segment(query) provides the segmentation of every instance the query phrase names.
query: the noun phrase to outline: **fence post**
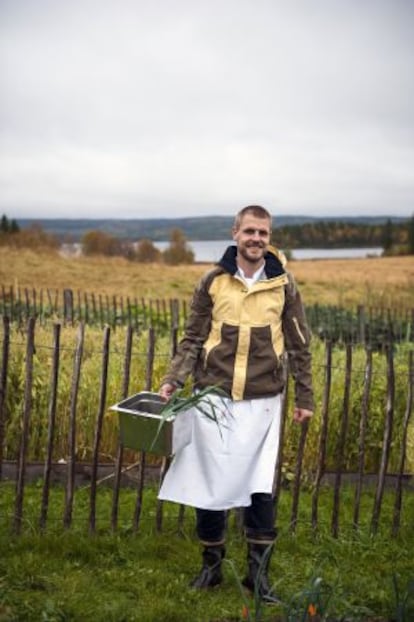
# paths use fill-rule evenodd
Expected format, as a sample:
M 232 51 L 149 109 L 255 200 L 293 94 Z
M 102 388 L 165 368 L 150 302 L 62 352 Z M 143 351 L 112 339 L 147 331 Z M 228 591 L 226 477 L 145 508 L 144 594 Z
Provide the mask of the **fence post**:
M 15 507 L 13 529 L 18 534 L 20 533 L 23 514 L 24 485 L 26 465 L 26 458 L 28 443 L 30 417 L 32 405 L 33 364 L 34 346 L 34 338 L 35 318 L 31 317 L 28 322 L 27 331 L 26 364 L 24 400 L 22 427 L 19 458 L 17 468 L 17 477 Z
M 17 288 L 16 303 L 18 321 L 18 325 L 20 329 L 20 327 L 22 322 L 22 309 L 21 294 L 21 290 L 19 285 Z
M 182 326 L 184 326 L 187 320 L 187 304 L 186 300 L 182 300 L 182 309 L 183 321 Z
M 172 328 L 171 345 L 171 357 L 174 357 L 177 351 L 178 342 L 179 320 L 179 302 L 176 298 L 171 301 L 172 304 L 171 309 L 171 324 Z M 184 519 L 185 515 L 185 505 L 180 503 L 177 521 L 178 532 L 181 533 L 183 532 Z
M 7 383 L 7 377 L 9 358 L 10 336 L 10 321 L 9 317 L 5 315 L 3 318 L 3 337 L 2 360 L 2 364 L 0 380 L 0 482 L 2 479 L 2 470 L 6 419 L 6 405 Z
M 137 297 L 134 297 L 134 317 L 135 329 L 138 330 L 139 328 L 139 313 L 138 302 Z
M 85 323 L 88 324 L 89 324 L 89 318 L 90 320 L 89 313 L 89 305 L 88 296 L 87 292 L 84 292 L 83 298 L 84 300 L 84 313 Z
M 172 330 L 178 326 L 177 307 L 177 300 L 175 299 L 170 299 L 169 301 L 170 317 L 170 326 Z
M 63 523 L 65 528 L 69 528 L 71 524 L 72 518 L 73 503 L 75 479 L 76 443 L 76 412 L 79 387 L 81 366 L 83 353 L 85 325 L 81 322 L 78 329 L 77 341 L 75 351 L 73 372 L 70 401 L 69 428 L 69 434 L 68 438 L 69 452 L 67 470 L 67 478 L 65 496 L 65 505 Z
M 41 508 L 39 523 L 40 528 L 44 529 L 46 525 L 49 496 L 50 478 L 53 450 L 55 426 L 55 422 L 57 398 L 60 351 L 60 332 L 61 328 L 60 324 L 54 324 L 53 355 L 51 377 L 51 390 L 49 402 L 48 423 L 48 430 L 47 453 L 45 464 Z
M 347 344 L 346 349 L 346 364 L 345 373 L 343 406 L 341 424 L 337 445 L 336 454 L 337 458 L 334 488 L 334 495 L 332 516 L 331 529 L 333 537 L 338 537 L 339 518 L 340 492 L 342 473 L 344 466 L 344 460 L 345 446 L 348 424 L 350 390 L 352 366 L 352 348 L 351 344 Z
M 127 296 L 127 324 L 128 326 L 132 324 L 132 320 L 131 303 L 130 298 L 131 297 Z
M 80 290 L 77 290 L 77 298 L 78 316 L 78 321 L 81 322 L 82 320 L 82 307 L 81 298 L 81 294 Z
M 93 458 L 91 472 L 90 505 L 89 528 L 90 533 L 94 533 L 96 525 L 96 506 L 97 476 L 99 456 L 99 447 L 101 438 L 103 418 L 105 410 L 107 387 L 108 367 L 109 357 L 110 327 L 106 326 L 104 330 L 103 347 L 102 371 L 99 398 L 98 413 L 95 428 L 93 451 Z
M 145 474 L 146 458 L 146 452 L 142 450 L 141 455 L 138 482 L 137 498 L 135 508 L 133 522 L 133 531 L 136 532 L 138 528 L 142 507 L 143 491 Z M 147 359 L 146 378 L 145 389 L 150 392 L 152 385 L 152 378 L 154 361 L 155 347 L 155 332 L 153 327 L 150 327 L 148 333 L 148 346 Z
M 43 288 L 41 288 L 39 294 L 39 321 L 41 325 L 43 324 L 44 316 L 44 292 Z
M 295 473 L 295 477 L 292 494 L 292 502 L 290 526 L 290 530 L 294 533 L 296 529 L 299 500 L 301 481 L 301 476 L 303 459 L 309 423 L 307 418 L 301 425 L 300 436 Z
M 163 510 L 163 502 L 157 498 L 156 511 L 156 532 L 162 532 Z M 159 483 L 159 488 L 161 487 L 162 483 L 171 463 L 171 457 L 163 457 L 160 470 Z
M 282 396 L 280 428 L 279 433 L 279 443 L 274 476 L 272 491 L 274 507 L 274 520 L 276 525 L 281 486 L 283 455 L 283 447 L 285 430 L 285 426 L 289 404 L 289 365 L 287 357 L 286 357 L 284 369 L 284 387 Z
M 144 298 L 141 298 L 141 302 L 143 319 L 143 329 L 146 329 L 148 325 L 147 318 L 147 308 L 146 303 Z M 149 324 L 151 323 L 151 319 L 150 317 Z
M 407 402 L 404 416 L 399 468 L 396 490 L 393 518 L 392 535 L 394 538 L 398 534 L 400 523 L 400 518 L 402 503 L 402 481 L 404 470 L 406 454 L 408 427 L 413 407 L 413 389 L 414 375 L 413 352 L 412 349 L 409 353 L 408 366 L 408 381 Z
M 125 316 L 124 299 L 122 295 L 120 297 L 120 311 L 121 319 L 120 324 L 123 325 L 125 324 Z
M 365 335 L 365 330 L 366 318 L 365 309 L 364 305 L 358 305 L 357 309 L 358 327 L 358 342 L 365 345 L 366 338 Z
M 53 303 L 50 290 L 49 288 L 46 288 L 47 300 L 48 300 L 49 316 L 51 316 L 53 315 L 53 311 L 55 310 L 53 306 Z
M 111 517 L 111 524 L 112 532 L 116 530 L 118 518 L 118 509 L 122 467 L 123 455 L 123 444 L 119 438 L 116 460 L 115 463 L 115 472 L 113 494 Z M 128 396 L 129 386 L 130 370 L 132 350 L 132 340 L 133 330 L 131 325 L 127 325 L 125 350 L 124 367 L 122 391 L 122 398 L 124 399 Z
M 97 308 L 95 294 L 93 293 L 91 294 L 92 310 L 93 322 L 94 324 L 97 323 Z
M 63 295 L 64 313 L 64 323 L 68 322 L 73 326 L 74 318 L 74 312 L 73 295 L 73 291 L 70 289 L 64 289 Z
M 318 523 L 318 508 L 320 485 L 325 469 L 326 451 L 328 431 L 329 405 L 331 385 L 332 367 L 332 342 L 328 340 L 325 346 L 325 381 L 321 414 L 321 428 L 319 448 L 318 464 L 312 500 L 311 520 L 312 526 L 315 529 Z
M 11 321 L 13 321 L 14 317 L 15 309 L 14 295 L 14 291 L 13 286 L 10 286 L 9 290 L 10 304 L 10 308 L 9 306 L 10 311 L 9 312 Z
M 2 308 L 2 315 L 5 316 L 7 315 L 6 296 L 5 288 L 3 284 L 1 287 L 2 293 L 1 292 Z
M 112 298 L 113 309 L 113 313 L 112 324 L 114 328 L 116 327 L 117 317 L 117 299 L 116 295 L 113 295 Z
M 26 319 L 28 319 L 29 318 L 31 314 L 30 309 L 30 301 L 29 292 L 27 288 L 26 287 L 24 291 L 25 293 L 25 301 L 26 315 Z M 13 315 L 11 315 L 11 316 L 13 320 Z
M 353 527 L 357 529 L 359 522 L 359 514 L 363 479 L 365 464 L 365 441 L 367 425 L 370 391 L 371 393 L 372 369 L 372 351 L 369 345 L 366 349 L 366 360 L 364 380 L 364 386 L 361 409 L 360 425 L 360 429 L 358 447 L 358 477 L 355 491 L 354 506 Z
M 381 509 L 385 480 L 392 438 L 394 411 L 395 389 L 395 379 L 394 366 L 393 349 L 392 344 L 388 344 L 386 349 L 387 357 L 387 391 L 386 412 L 381 459 L 373 511 L 371 525 L 371 532 L 376 533 L 378 526 Z
M 37 317 L 38 313 L 37 304 L 37 293 L 35 288 L 32 288 L 33 309 L 33 313 L 34 317 Z

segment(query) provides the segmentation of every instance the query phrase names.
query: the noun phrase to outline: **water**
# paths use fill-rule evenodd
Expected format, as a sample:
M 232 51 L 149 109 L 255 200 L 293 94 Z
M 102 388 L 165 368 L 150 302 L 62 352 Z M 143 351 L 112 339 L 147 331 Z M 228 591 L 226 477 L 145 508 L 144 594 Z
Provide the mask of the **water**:
M 369 248 L 363 247 L 361 248 L 350 248 L 320 249 L 298 248 L 293 250 L 292 255 L 294 259 L 315 259 L 344 258 L 363 258 L 369 256 L 379 256 L 382 252 L 382 248 L 378 247 L 373 247 Z M 219 260 L 227 247 L 234 242 L 223 240 L 205 240 L 203 241 L 190 241 L 189 245 L 195 253 L 195 261 L 200 262 L 215 262 Z M 169 241 L 163 241 L 159 242 L 154 242 L 154 245 L 162 251 L 169 246 Z
M 298 260 L 305 259 L 354 258 L 363 258 L 369 256 L 380 256 L 383 248 L 377 247 L 370 248 L 362 247 L 360 248 L 311 249 L 307 248 L 297 248 L 292 251 L 293 258 Z M 227 247 L 233 243 L 232 241 L 220 240 L 205 240 L 188 242 L 195 254 L 195 261 L 200 262 L 216 262 L 220 259 Z M 65 256 L 79 256 L 81 253 L 81 244 L 63 244 L 61 247 L 61 253 Z M 162 251 L 166 249 L 169 245 L 169 241 L 160 241 L 153 244 Z

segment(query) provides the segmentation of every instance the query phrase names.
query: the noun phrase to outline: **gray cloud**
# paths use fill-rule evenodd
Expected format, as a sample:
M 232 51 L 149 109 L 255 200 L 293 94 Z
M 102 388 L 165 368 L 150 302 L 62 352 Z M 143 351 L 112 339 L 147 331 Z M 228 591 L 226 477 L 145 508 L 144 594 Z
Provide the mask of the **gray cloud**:
M 135 217 L 229 213 L 249 202 L 261 202 L 275 211 L 309 214 L 411 214 L 414 208 L 413 45 L 411 32 L 414 4 L 408 0 L 295 0 L 214 0 L 136 1 L 83 0 L 1 0 L 0 5 L 0 68 L 3 94 L 0 105 L 0 209 L 13 216 Z

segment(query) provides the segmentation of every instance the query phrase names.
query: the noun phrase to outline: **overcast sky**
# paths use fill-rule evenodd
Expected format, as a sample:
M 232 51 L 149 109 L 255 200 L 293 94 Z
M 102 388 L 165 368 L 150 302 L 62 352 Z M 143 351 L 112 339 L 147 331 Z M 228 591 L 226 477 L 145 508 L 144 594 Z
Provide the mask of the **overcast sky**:
M 231 215 L 246 204 L 260 203 L 274 214 L 339 215 L 411 215 L 414 211 L 414 0 L 0 0 L 0 212 L 12 217 L 176 217 L 221 214 Z

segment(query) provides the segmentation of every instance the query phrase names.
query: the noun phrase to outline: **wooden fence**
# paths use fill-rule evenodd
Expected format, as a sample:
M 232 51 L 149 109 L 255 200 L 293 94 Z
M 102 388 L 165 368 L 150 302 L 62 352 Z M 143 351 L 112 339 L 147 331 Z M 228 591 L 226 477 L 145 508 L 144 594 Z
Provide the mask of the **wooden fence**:
M 72 290 L 22 288 L 2 285 L 0 293 L 0 315 L 9 317 L 11 322 L 23 324 L 31 317 L 35 317 L 41 325 L 52 320 L 59 320 L 66 324 L 74 325 L 80 322 L 87 324 L 108 325 L 112 327 L 130 325 L 139 330 L 144 330 L 151 326 L 160 330 L 168 329 L 172 326 L 184 325 L 187 313 L 187 301 L 177 299 L 149 299 L 134 297 L 112 296 Z
M 15 533 L 21 533 L 24 516 L 24 498 L 28 469 L 27 460 L 32 411 L 33 363 L 35 352 L 35 318 L 29 318 L 25 332 L 25 362 L 24 397 L 21 412 L 19 453 L 16 465 L 16 490 L 11 522 Z M 82 413 L 78 411 L 77 404 L 85 340 L 85 325 L 80 322 L 73 354 L 73 369 L 71 381 L 67 461 L 65 465 L 65 498 L 62 523 L 65 528 L 71 528 L 76 490 L 76 473 L 80 463 L 76 449 L 76 436 L 77 424 Z M 388 476 L 390 450 L 395 434 L 395 395 L 396 379 L 393 347 L 386 347 L 385 359 L 384 391 L 386 395 L 380 465 L 374 476 L 375 499 L 371 520 L 371 530 L 374 534 L 379 528 L 385 483 Z M 332 342 L 326 341 L 323 369 L 323 393 L 320 415 L 321 420 L 316 471 L 306 474 L 306 481 L 312 480 L 312 510 L 310 521 L 315 529 L 318 525 L 318 515 L 323 479 L 326 475 L 328 431 L 331 419 L 330 402 L 333 370 L 332 358 L 334 350 Z M 336 441 L 331 530 L 333 536 L 338 537 L 342 486 L 345 478 L 345 458 L 347 447 L 347 435 L 350 422 L 350 399 L 352 364 L 354 348 L 348 343 L 343 374 L 343 391 L 339 430 Z M 41 487 L 41 504 L 39 524 L 42 529 L 47 526 L 53 450 L 56 434 L 56 410 L 59 373 L 61 324 L 54 324 L 50 384 L 47 388 L 49 397 L 47 442 Z M 401 521 L 404 481 L 410 478 L 405 469 L 407 454 L 407 439 L 413 404 L 413 352 L 409 350 L 404 371 L 404 414 L 400 417 L 398 470 L 393 473 L 394 489 L 394 508 L 391 531 L 394 536 L 398 533 Z M 110 351 L 111 327 L 107 326 L 103 330 L 99 399 L 94 427 L 93 458 L 90 467 L 89 531 L 93 533 L 96 528 L 96 511 L 99 461 L 103 419 L 107 404 L 108 366 Z M 373 371 L 372 350 L 368 348 L 363 376 L 363 391 L 359 414 L 358 467 L 355 475 L 355 490 L 353 526 L 358 527 L 360 520 L 361 494 L 368 475 L 365 471 L 366 445 Z M 9 414 L 5 406 L 8 389 L 8 368 L 12 344 L 9 317 L 3 317 L 3 328 L 0 383 L 0 480 L 3 479 L 3 448 L 7 438 Z M 293 481 L 291 485 L 292 499 L 290 522 L 291 529 L 295 531 L 298 520 L 300 496 L 304 484 L 303 461 L 309 425 L 304 424 L 300 429 Z M 124 449 L 120 443 L 116 451 L 116 459 L 112 464 L 113 498 L 111 515 L 108 519 L 112 530 L 117 530 L 120 492 L 122 476 L 132 465 L 124 463 Z M 140 522 L 144 485 L 151 467 L 147 464 L 147 456 L 143 451 L 135 462 L 138 467 L 138 478 L 135 509 L 132 519 L 132 528 L 137 531 Z M 277 512 L 283 479 L 282 466 L 289 396 L 288 380 L 283 402 L 282 438 L 275 474 L 275 506 Z M 133 326 L 128 326 L 125 331 L 125 343 L 122 384 L 119 388 L 119 400 L 129 394 Z M 149 328 L 144 390 L 153 389 L 153 371 L 156 354 L 156 332 Z M 156 529 L 162 530 L 162 503 L 158 503 L 156 510 Z M 161 480 L 168 467 L 169 459 L 163 459 L 160 470 Z M 173 352 L 177 342 L 177 331 L 172 331 L 171 338 Z M 184 508 L 180 508 L 178 522 L 184 520 Z
M 183 328 L 187 317 L 187 301 L 178 299 L 147 299 L 135 297 L 111 296 L 72 290 L 22 288 L 2 285 L 0 289 L 0 314 L 21 325 L 25 324 L 29 317 L 35 317 L 40 324 L 58 320 L 65 324 L 73 325 L 80 322 L 102 326 L 108 325 L 112 327 L 131 325 L 136 330 L 147 330 L 150 326 L 159 331 L 167 332 L 172 328 Z M 414 309 L 404 308 L 387 308 L 358 305 L 355 309 L 343 308 L 335 305 L 308 305 L 306 310 L 309 324 L 313 332 L 321 338 L 336 342 L 368 344 L 375 348 L 382 348 L 386 342 L 414 342 Z

